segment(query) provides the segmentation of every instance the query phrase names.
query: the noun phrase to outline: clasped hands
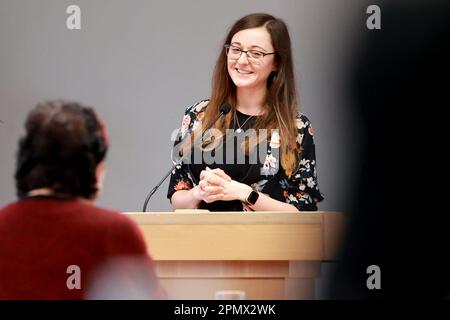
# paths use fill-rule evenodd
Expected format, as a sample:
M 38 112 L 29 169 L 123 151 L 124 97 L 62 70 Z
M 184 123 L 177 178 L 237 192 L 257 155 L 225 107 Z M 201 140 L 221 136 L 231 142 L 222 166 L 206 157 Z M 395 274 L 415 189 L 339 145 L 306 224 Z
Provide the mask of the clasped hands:
M 250 186 L 233 180 L 222 170 L 218 168 L 214 169 L 207 168 L 200 172 L 200 183 L 193 189 L 193 195 L 196 200 L 202 201 L 209 203 L 221 200 L 226 201 L 236 200 L 243 201 L 245 200 L 252 189 Z

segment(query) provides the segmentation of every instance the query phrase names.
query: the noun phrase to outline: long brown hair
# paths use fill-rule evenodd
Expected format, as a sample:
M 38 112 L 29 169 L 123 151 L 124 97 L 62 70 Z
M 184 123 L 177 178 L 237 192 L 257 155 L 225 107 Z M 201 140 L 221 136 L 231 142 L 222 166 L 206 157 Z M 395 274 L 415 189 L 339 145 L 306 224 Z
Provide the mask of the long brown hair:
M 282 20 L 266 13 L 254 13 L 241 18 L 232 26 L 223 44 L 230 44 L 232 37 L 239 31 L 253 28 L 264 27 L 270 34 L 275 53 L 275 64 L 278 70 L 270 75 L 267 81 L 267 89 L 266 104 L 268 108 L 265 113 L 257 118 L 254 129 L 266 129 L 270 133 L 272 129 L 279 129 L 281 142 L 280 151 L 281 164 L 288 176 L 294 172 L 298 163 L 298 155 L 296 117 L 298 105 L 294 75 L 290 36 L 286 25 Z M 202 122 L 202 129 L 206 128 L 219 113 L 220 106 L 226 103 L 230 103 L 234 110 L 225 117 L 225 121 L 218 121 L 214 127 L 224 133 L 226 128 L 229 128 L 237 104 L 236 87 L 229 75 L 227 65 L 227 57 L 224 49 L 222 50 L 216 63 L 212 84 L 212 94 Z M 257 140 L 253 140 L 253 147 L 251 141 L 249 148 L 245 148 L 246 152 L 252 150 Z

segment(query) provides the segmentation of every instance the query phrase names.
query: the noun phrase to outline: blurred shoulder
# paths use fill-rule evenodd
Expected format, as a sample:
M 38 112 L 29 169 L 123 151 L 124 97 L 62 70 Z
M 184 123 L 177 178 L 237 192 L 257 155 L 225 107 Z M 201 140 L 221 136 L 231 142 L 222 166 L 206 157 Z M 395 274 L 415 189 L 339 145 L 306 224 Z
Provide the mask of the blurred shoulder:
M 90 217 L 85 217 L 91 223 L 86 223 L 86 228 L 90 227 L 92 231 L 104 232 L 105 240 L 110 242 L 115 247 L 138 252 L 145 252 L 145 248 L 146 246 L 141 232 L 138 226 L 127 214 L 112 210 L 91 205 L 91 208 L 88 208 L 86 212 Z
M 93 228 L 97 225 L 100 227 L 111 228 L 111 227 L 120 229 L 124 230 L 128 229 L 134 233 L 136 231 L 137 227 L 133 220 L 125 214 L 118 211 L 100 207 L 92 204 L 84 203 L 79 206 L 83 208 L 79 213 L 83 212 L 85 221 L 91 221 Z

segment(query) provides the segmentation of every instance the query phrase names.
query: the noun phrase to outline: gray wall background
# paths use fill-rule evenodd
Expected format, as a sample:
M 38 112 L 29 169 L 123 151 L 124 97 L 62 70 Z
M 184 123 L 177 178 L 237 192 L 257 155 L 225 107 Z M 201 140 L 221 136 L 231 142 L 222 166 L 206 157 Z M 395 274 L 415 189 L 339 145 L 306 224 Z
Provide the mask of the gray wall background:
M 223 39 L 232 23 L 243 15 L 254 12 L 267 12 L 284 19 L 290 29 L 302 112 L 309 116 L 316 132 L 319 185 L 326 198 L 318 209 L 345 211 L 354 168 L 357 163 L 354 154 L 358 139 L 358 117 L 347 108 L 349 103 L 343 83 L 348 71 L 353 35 L 368 31 L 365 27 L 366 6 L 359 0 L 325 0 L 209 1 L 205 0 L 175 1 L 76 0 L 71 1 L 51 0 L 32 1 L 18 0 L 0 0 L 0 207 L 16 198 L 13 177 L 18 138 L 23 134 L 23 122 L 28 111 L 40 101 L 57 98 L 72 99 L 95 107 L 107 123 L 111 141 L 104 192 L 98 201 L 100 205 L 124 211 L 140 211 L 146 194 L 170 167 L 171 132 L 180 126 L 184 108 L 201 99 L 209 97 L 212 73 Z M 68 30 L 65 23 L 68 16 L 66 9 L 71 3 L 81 7 L 82 30 Z M 149 211 L 166 211 L 171 209 L 166 198 L 167 180 L 149 203 Z

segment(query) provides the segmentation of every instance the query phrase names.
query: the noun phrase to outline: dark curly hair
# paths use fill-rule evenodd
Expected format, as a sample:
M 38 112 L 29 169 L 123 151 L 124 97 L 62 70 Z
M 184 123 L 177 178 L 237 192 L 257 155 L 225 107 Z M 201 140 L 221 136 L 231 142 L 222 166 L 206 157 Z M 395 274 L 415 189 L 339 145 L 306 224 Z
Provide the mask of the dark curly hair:
M 98 164 L 105 159 L 108 147 L 105 128 L 92 108 L 81 105 L 75 102 L 58 101 L 40 103 L 29 113 L 25 123 L 26 135 L 20 139 L 17 157 L 17 166 L 15 176 L 18 196 L 22 198 L 31 190 L 39 188 L 50 188 L 54 193 L 73 197 L 81 197 L 91 199 L 97 194 L 95 170 Z

